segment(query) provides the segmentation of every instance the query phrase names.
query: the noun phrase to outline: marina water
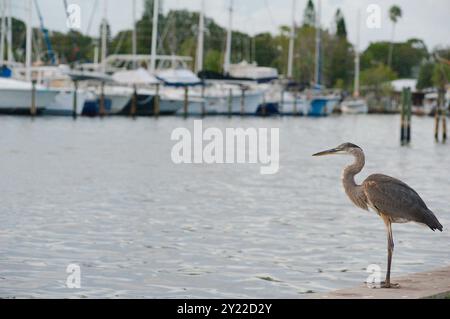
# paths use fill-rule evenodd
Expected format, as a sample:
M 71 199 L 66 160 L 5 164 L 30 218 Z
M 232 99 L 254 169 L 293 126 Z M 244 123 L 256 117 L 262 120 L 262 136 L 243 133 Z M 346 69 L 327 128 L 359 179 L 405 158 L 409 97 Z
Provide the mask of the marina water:
M 400 178 L 418 191 L 446 228 L 450 225 L 449 192 L 450 157 L 449 146 L 434 143 L 432 118 L 413 118 L 413 143 L 408 147 L 399 147 L 399 116 L 363 115 L 320 118 L 241 118 L 211 117 L 203 120 L 204 127 L 280 128 L 280 171 L 274 175 L 260 175 L 258 165 L 176 165 L 171 160 L 171 132 L 178 127 L 193 128 L 193 119 L 171 118 L 149 119 L 108 118 L 102 119 L 30 118 L 0 117 L 0 190 L 2 200 L 0 211 L 0 298 L 93 298 L 97 297 L 130 298 L 301 298 L 313 293 L 362 284 L 370 274 L 365 271 L 370 264 L 378 264 L 384 270 L 386 261 L 384 224 L 375 214 L 357 209 L 348 201 L 341 187 L 341 170 L 352 158 L 340 157 L 319 160 L 310 156 L 317 151 L 349 141 L 360 145 L 367 154 L 367 167 L 358 178 L 359 182 L 372 173 L 380 172 Z M 449 264 L 449 232 L 435 233 L 418 225 L 394 225 L 396 246 L 393 276 L 438 268 Z M 66 286 L 67 268 L 71 264 L 80 265 L 81 288 L 72 290 Z

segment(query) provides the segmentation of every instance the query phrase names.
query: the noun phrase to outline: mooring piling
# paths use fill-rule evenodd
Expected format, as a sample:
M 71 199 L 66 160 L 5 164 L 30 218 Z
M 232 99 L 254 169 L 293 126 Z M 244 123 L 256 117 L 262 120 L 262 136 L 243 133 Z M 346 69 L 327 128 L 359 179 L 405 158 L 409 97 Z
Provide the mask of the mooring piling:
M 188 116 L 189 102 L 189 88 L 190 87 L 186 86 L 184 88 L 184 117 L 186 118 Z
M 201 88 L 201 115 L 203 118 L 206 114 L 206 110 L 205 91 L 205 85 L 203 84 Z
M 73 119 L 75 119 L 77 118 L 77 114 L 78 96 L 78 82 L 76 79 L 74 82 L 73 103 L 72 114 Z
M 131 100 L 130 114 L 128 114 L 132 117 L 134 117 L 136 116 L 137 108 L 137 98 L 138 100 L 137 86 L 135 85 L 133 85 L 133 94 Z
M 99 110 L 99 114 L 102 118 L 105 114 L 105 95 L 104 91 L 105 87 L 105 82 L 101 82 L 100 91 L 101 89 L 100 97 Z
M 261 109 L 261 113 L 264 118 L 267 114 L 267 107 L 266 96 L 264 92 L 263 94 L 263 99 Z
M 241 104 L 240 114 L 242 117 L 245 113 L 245 89 L 242 85 L 241 90 L 241 102 L 240 100 Z
M 297 90 L 295 90 L 293 96 L 293 115 L 296 116 L 298 115 L 297 102 L 298 94 Z
M 412 108 L 412 97 L 410 88 L 406 88 L 402 91 L 401 114 L 401 130 L 400 134 L 401 140 L 401 145 L 405 145 L 411 142 L 411 130 Z
M 156 93 L 154 99 L 154 115 L 155 117 L 159 117 L 160 113 L 160 85 L 158 82 L 156 85 Z
M 407 107 L 406 112 L 406 122 L 407 120 L 406 127 L 406 139 L 407 143 L 410 143 L 411 141 L 411 135 L 412 107 L 412 93 L 410 88 L 408 88 L 406 94 L 407 98 L 406 102 Z
M 30 110 L 30 114 L 32 117 L 36 116 L 37 112 L 36 99 L 36 85 L 37 81 L 36 80 L 32 80 L 32 84 L 31 101 Z
M 442 141 L 446 143 L 447 135 L 447 131 L 446 114 L 447 116 L 445 101 L 445 89 L 440 88 L 438 92 L 438 97 L 437 104 L 435 112 L 435 129 L 434 131 L 435 141 L 438 142 L 440 141 L 440 129 L 441 117 L 442 119 Z
M 233 92 L 232 88 L 229 89 L 228 100 L 228 116 L 231 117 L 232 115 L 232 108 Z

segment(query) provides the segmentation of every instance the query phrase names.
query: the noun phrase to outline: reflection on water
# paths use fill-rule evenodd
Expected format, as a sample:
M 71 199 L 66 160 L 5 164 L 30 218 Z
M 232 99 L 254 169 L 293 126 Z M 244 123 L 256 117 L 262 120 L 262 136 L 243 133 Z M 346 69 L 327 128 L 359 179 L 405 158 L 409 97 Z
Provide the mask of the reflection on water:
M 318 119 L 297 118 L 275 119 L 208 118 L 204 120 L 204 127 L 280 127 L 280 172 L 274 176 L 260 175 L 258 165 L 173 165 L 170 159 L 172 129 L 182 126 L 193 127 L 193 119 L 168 118 L 131 120 L 122 118 L 69 120 L 55 119 L 0 118 L 0 195 L 0 297 L 109 297 L 124 298 L 159 297 L 230 298 L 246 297 L 300 298 L 312 293 L 361 284 L 368 276 L 365 270 L 369 264 L 379 264 L 384 270 L 386 257 L 386 237 L 383 222 L 376 215 L 356 209 L 346 197 L 340 185 L 341 168 L 351 159 L 346 157 L 314 158 L 310 154 L 349 140 L 366 149 L 367 165 L 359 180 L 371 173 L 380 172 L 401 178 L 418 190 L 446 228 L 450 223 L 449 195 L 450 155 L 449 145 L 436 145 L 433 140 L 433 119 L 414 117 L 412 146 L 399 148 L 399 118 L 395 116 L 349 116 Z M 394 225 L 396 244 L 393 269 L 395 275 L 441 267 L 450 264 L 450 236 L 448 232 L 436 233 L 415 224 Z M 81 266 L 82 289 L 66 289 L 66 267 L 72 262 Z

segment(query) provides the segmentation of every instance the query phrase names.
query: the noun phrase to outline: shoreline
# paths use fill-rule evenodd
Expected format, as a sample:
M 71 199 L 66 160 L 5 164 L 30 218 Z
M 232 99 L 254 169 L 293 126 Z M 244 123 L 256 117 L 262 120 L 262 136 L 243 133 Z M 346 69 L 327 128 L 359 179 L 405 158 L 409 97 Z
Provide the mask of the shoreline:
M 425 272 L 411 274 L 392 279 L 392 282 L 400 284 L 400 288 L 386 289 L 371 289 L 364 285 L 336 290 L 331 292 L 313 294 L 307 299 L 450 299 L 450 266 Z

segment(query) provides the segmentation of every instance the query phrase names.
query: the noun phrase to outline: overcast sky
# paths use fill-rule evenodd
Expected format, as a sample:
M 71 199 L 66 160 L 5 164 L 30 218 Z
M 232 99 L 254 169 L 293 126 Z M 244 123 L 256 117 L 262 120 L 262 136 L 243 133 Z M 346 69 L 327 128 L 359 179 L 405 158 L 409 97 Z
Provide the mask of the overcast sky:
M 322 25 L 327 28 L 331 27 L 334 14 L 337 8 L 341 8 L 345 17 L 350 41 L 355 44 L 357 13 L 361 9 L 361 48 L 365 49 L 370 42 L 390 39 L 391 31 L 391 24 L 388 18 L 388 11 L 391 5 L 396 4 L 403 9 L 403 18 L 399 21 L 396 31 L 396 41 L 402 41 L 413 37 L 422 38 L 430 49 L 438 45 L 450 46 L 450 0 L 322 0 Z M 233 28 L 252 34 L 268 31 L 276 34 L 280 25 L 291 25 L 292 0 L 235 0 L 235 10 Z M 68 2 L 80 5 L 82 12 L 82 31 L 87 32 L 96 1 L 98 5 L 95 11 L 89 33 L 97 36 L 100 21 L 103 15 L 104 1 L 108 2 L 107 15 L 112 27 L 113 32 L 132 27 L 132 0 L 68 0 Z M 67 30 L 63 0 L 39 0 L 46 27 L 50 29 Z M 206 16 L 214 18 L 221 26 L 226 26 L 228 17 L 226 9 L 230 0 L 206 0 Z M 200 10 L 201 0 L 163 0 L 163 6 L 165 13 L 171 9 L 179 9 Z M 370 4 L 377 4 L 381 10 L 381 28 L 371 29 L 366 26 L 366 20 L 369 14 L 365 12 Z M 24 18 L 27 0 L 13 0 L 13 15 Z M 308 0 L 297 0 L 296 21 L 300 24 L 303 19 L 303 11 Z M 137 0 L 138 15 L 142 15 L 143 5 L 143 0 Z M 38 17 L 34 14 L 33 25 L 38 26 Z

